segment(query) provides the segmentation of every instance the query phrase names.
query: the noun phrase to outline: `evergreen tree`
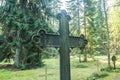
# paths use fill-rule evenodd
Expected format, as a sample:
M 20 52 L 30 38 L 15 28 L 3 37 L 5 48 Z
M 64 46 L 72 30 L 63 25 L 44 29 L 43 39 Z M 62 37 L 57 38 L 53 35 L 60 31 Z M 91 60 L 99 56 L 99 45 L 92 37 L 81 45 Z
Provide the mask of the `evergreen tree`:
M 31 41 L 31 36 L 37 32 L 39 28 L 43 28 L 49 30 L 48 25 L 46 21 L 49 18 L 45 17 L 49 15 L 47 4 L 45 4 L 51 0 L 46 1 L 48 0 L 5 0 L 2 6 L 0 6 L 0 22 L 2 25 L 3 34 L 2 34 L 4 37 L 4 43 L 2 43 L 2 49 L 1 47 L 2 52 L 1 55 L 5 55 L 4 56 L 0 58 L 1 61 L 9 56 L 13 58 L 14 57 L 15 57 L 14 61 L 15 61 L 14 65 L 17 67 L 25 68 L 26 67 L 29 65 L 33 66 L 36 65 L 41 65 L 42 63 L 42 59 L 41 48 L 40 50 L 39 45 L 37 45 Z

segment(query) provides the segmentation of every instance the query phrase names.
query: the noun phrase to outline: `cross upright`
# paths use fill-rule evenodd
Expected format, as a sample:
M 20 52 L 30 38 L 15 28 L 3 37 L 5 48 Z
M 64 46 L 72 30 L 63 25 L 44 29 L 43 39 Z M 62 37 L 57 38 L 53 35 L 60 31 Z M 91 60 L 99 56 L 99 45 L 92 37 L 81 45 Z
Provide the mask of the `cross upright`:
M 41 47 L 48 47 L 50 46 L 55 47 L 59 47 L 60 49 L 59 48 L 60 58 L 60 80 L 71 80 L 70 73 L 70 48 L 79 47 L 77 48 L 84 49 L 85 45 L 86 47 L 87 41 L 84 37 L 84 35 L 80 35 L 80 37 L 76 37 L 72 36 L 69 35 L 69 22 L 71 18 L 70 17 L 65 10 L 62 10 L 61 12 L 57 14 L 57 18 L 59 21 L 59 32 L 60 34 L 59 35 L 47 33 L 46 34 L 45 30 L 39 30 L 37 34 L 32 37 L 33 42 L 34 42 L 40 46 Z

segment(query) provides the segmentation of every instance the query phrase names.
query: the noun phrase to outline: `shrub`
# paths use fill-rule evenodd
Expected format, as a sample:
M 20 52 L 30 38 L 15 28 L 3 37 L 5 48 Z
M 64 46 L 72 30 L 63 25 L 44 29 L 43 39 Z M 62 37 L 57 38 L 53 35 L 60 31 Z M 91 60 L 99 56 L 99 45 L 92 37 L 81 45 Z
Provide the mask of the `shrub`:
M 109 67 L 101 68 L 101 71 L 112 71 L 113 70 L 112 66 Z
M 87 78 L 87 80 L 96 80 L 100 78 L 102 78 L 108 76 L 108 72 L 104 71 L 99 71 L 101 72 L 96 72 L 92 74 L 92 75 Z

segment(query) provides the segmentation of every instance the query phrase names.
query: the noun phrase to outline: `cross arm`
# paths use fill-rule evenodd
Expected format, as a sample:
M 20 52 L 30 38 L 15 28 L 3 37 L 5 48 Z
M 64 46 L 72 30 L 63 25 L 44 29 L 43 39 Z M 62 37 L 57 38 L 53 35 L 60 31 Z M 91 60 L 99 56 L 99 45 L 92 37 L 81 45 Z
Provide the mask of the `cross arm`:
M 48 34 L 46 34 L 44 38 L 45 40 L 44 39 L 45 43 L 44 41 L 45 45 L 45 46 L 58 47 L 60 47 L 60 35 Z
M 84 38 L 84 34 L 83 36 L 82 33 L 80 37 L 69 36 L 69 47 L 74 48 L 75 47 L 79 47 L 81 49 L 85 48 L 85 46 L 86 46 L 88 42 L 87 39 Z
M 46 31 L 44 30 L 40 30 L 37 35 L 34 35 L 32 39 L 34 40 L 32 41 L 38 44 L 42 47 L 46 47 L 44 46 L 51 47 L 49 46 L 54 47 L 60 47 L 60 39 L 61 35 L 52 34 L 44 32 Z M 86 38 L 85 40 L 84 34 L 83 36 L 82 33 L 80 37 L 69 36 L 68 39 L 68 45 L 70 48 L 79 47 L 80 49 L 84 49 L 88 42 Z
M 80 38 L 80 37 L 69 36 L 69 47 L 73 48 L 76 47 L 80 47 L 82 44 L 83 40 L 81 39 Z M 81 41 L 82 41 L 82 42 L 81 43 Z
M 49 46 L 54 47 L 60 47 L 60 35 L 58 35 L 50 33 L 46 33 L 46 31 L 44 30 L 39 30 L 37 34 L 32 37 L 32 41 L 42 47 L 46 47 L 44 46 L 51 47 Z

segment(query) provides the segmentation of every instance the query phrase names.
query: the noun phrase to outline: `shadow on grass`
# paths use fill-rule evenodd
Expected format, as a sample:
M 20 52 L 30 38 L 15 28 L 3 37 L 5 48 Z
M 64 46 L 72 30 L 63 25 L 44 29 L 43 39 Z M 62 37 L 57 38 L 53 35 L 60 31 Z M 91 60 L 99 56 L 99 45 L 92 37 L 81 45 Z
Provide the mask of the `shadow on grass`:
M 102 68 L 101 71 L 105 71 L 110 72 L 120 73 L 120 67 L 115 68 L 115 69 L 112 67 L 104 67 L 106 68 Z
M 76 68 L 89 68 L 90 66 L 94 66 L 95 61 L 89 61 L 87 62 L 83 62 L 77 63 L 79 62 L 74 62 L 72 66 Z
M 74 66 L 76 67 L 74 68 L 88 68 L 88 66 L 84 64 L 79 64 Z
M 0 69 L 4 69 L 14 71 L 20 71 L 22 69 L 19 69 L 13 66 L 13 64 L 0 64 Z
M 10 63 L 6 64 L 0 64 L 0 69 L 3 69 L 12 71 L 16 71 L 27 70 L 36 69 L 42 67 L 46 66 L 45 65 L 45 64 L 38 66 L 39 65 L 31 66 L 27 66 L 29 67 L 22 69 L 24 68 L 18 68 L 16 67 L 12 64 L 8 64 Z

